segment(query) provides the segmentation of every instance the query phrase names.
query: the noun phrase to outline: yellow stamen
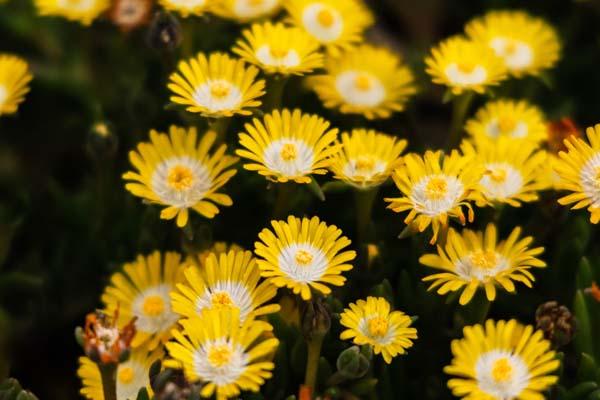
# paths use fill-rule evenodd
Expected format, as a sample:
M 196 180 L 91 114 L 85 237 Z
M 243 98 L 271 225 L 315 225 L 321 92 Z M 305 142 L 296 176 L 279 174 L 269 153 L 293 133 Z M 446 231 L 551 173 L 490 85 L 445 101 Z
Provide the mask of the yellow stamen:
M 371 79 L 368 75 L 364 74 L 360 74 L 355 77 L 354 83 L 356 88 L 362 91 L 366 91 L 370 90 L 372 86 Z
M 270 48 L 270 52 L 272 57 L 277 59 L 281 59 L 287 56 L 287 55 L 289 51 L 286 47 L 285 49 L 282 45 L 282 47 L 272 47 Z
M 426 186 L 425 191 L 426 196 L 431 200 L 439 200 L 445 197 L 447 193 L 448 187 L 446 180 L 439 178 L 433 178 L 429 180 Z
M 124 367 L 122 366 L 118 368 L 118 372 L 117 377 L 119 382 L 124 384 L 128 384 L 132 382 L 134 378 L 134 373 L 132 368 L 130 367 Z
M 495 169 L 490 169 L 486 171 L 486 174 L 490 176 L 490 177 L 494 182 L 499 184 L 505 182 L 507 177 L 507 172 L 505 169 L 501 168 L 497 168 Z
M 287 143 L 282 146 L 280 153 L 281 158 L 286 161 L 292 161 L 296 159 L 297 157 L 297 150 L 295 145 L 291 143 Z
M 212 295 L 211 300 L 213 307 L 230 307 L 234 304 L 233 303 L 231 298 L 227 292 L 217 292 Z
M 145 298 L 143 305 L 143 311 L 145 315 L 153 317 L 161 315 L 165 309 L 165 303 L 161 296 L 156 295 L 152 295 Z
M 231 85 L 225 82 L 214 82 L 211 86 L 210 90 L 211 92 L 212 97 L 218 98 L 221 99 L 228 96 L 231 90 Z
M 387 334 L 389 325 L 387 319 L 380 317 L 374 317 L 368 321 L 367 325 L 368 325 L 369 334 L 374 337 L 382 337 Z
M 498 126 L 501 132 L 504 133 L 509 133 L 513 132 L 516 126 L 517 122 L 512 118 L 508 116 L 502 116 L 498 121 Z
M 232 355 L 232 351 L 230 347 L 226 345 L 220 345 L 218 346 L 213 346 L 208 352 L 208 359 L 209 363 L 215 367 L 221 367 L 227 365 L 230 361 Z
M 193 185 L 194 178 L 192 170 L 184 166 L 178 165 L 172 168 L 169 172 L 167 179 L 169 185 L 174 189 L 179 191 L 188 189 Z
M 460 62 L 458 65 L 458 67 L 463 73 L 468 74 L 472 73 L 475 68 L 476 68 L 476 64 L 471 62 Z
M 505 45 L 504 47 L 504 51 L 506 55 L 510 55 L 516 52 L 517 48 L 517 44 L 516 41 L 512 40 L 507 40 Z
M 317 20 L 321 26 L 328 28 L 331 27 L 335 21 L 335 18 L 331 10 L 323 8 L 317 15 Z
M 311 263 L 313 259 L 313 256 L 308 252 L 304 250 L 300 250 L 296 253 L 295 257 L 295 261 L 300 265 L 305 266 Z
M 262 5 L 264 0 L 248 0 L 248 5 L 254 7 L 256 7 Z
M 504 382 L 508 381 L 512 378 L 513 372 L 513 368 L 510 362 L 507 358 L 501 358 L 494 362 L 492 369 L 492 375 L 493 379 L 497 382 Z
M 357 157 L 355 166 L 357 170 L 364 171 L 370 171 L 374 168 L 375 164 L 375 160 L 373 157 L 366 155 L 368 156 L 361 156 Z
M 496 252 L 491 250 L 478 250 L 471 255 L 471 263 L 475 266 L 479 268 L 484 270 L 488 270 L 492 269 L 497 266 L 498 261 Z

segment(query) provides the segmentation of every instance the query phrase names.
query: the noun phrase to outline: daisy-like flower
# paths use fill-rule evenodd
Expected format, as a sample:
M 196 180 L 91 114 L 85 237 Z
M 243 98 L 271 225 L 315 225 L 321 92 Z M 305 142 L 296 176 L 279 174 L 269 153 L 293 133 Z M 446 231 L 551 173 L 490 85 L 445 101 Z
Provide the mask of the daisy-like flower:
M 481 186 L 483 197 L 477 201 L 477 206 L 484 207 L 488 202 L 495 203 L 505 203 L 515 207 L 520 207 L 522 202 L 531 202 L 539 199 L 537 192 L 545 187 L 543 170 L 547 157 L 547 152 L 540 150 L 536 150 L 536 144 L 529 142 L 524 142 L 510 138 L 503 137 L 496 141 L 485 138 L 481 138 L 475 142 L 463 141 L 461 148 L 464 154 L 473 158 L 474 162 L 480 164 L 485 171 L 479 182 Z
M 127 361 L 119 364 L 116 373 L 116 394 L 118 400 L 136 399 L 140 389 L 145 387 L 152 397 L 152 390 L 149 379 L 149 371 L 152 364 L 163 356 L 163 349 L 157 349 L 150 353 L 144 346 L 133 351 Z M 104 400 L 103 386 L 100 371 L 96 363 L 86 357 L 79 357 L 79 367 L 77 373 L 82 382 L 81 395 L 90 400 Z
M 59 16 L 72 21 L 77 21 L 84 25 L 89 25 L 106 10 L 110 7 L 110 0 L 35 0 L 35 4 L 40 15 L 47 16 Z
M 472 207 L 468 201 L 481 199 L 481 191 L 479 183 L 483 171 L 479 166 L 473 163 L 471 157 L 461 156 L 457 150 L 453 150 L 450 155 L 443 156 L 441 151 L 426 151 L 423 156 L 412 153 L 404 157 L 404 164 L 394 171 L 392 175 L 393 180 L 403 196 L 398 198 L 388 198 L 384 200 L 391 203 L 387 207 L 396 212 L 410 211 L 404 222 L 422 232 L 431 224 L 433 230 L 432 245 L 436 242 L 440 228 L 447 228 L 450 217 L 458 218 L 463 225 L 468 221 L 473 222 L 474 214 Z M 463 212 L 463 206 L 469 210 L 466 218 Z
M 588 141 L 572 136 L 564 142 L 568 152 L 559 152 L 560 161 L 556 164 L 555 169 L 560 178 L 560 189 L 574 192 L 557 200 L 562 205 L 574 204 L 571 209 L 580 209 L 586 207 L 590 214 L 590 221 L 594 224 L 600 223 L 600 123 L 592 127 L 587 128 L 586 133 Z
M 129 171 L 122 176 L 129 182 L 124 187 L 133 194 L 155 203 L 166 206 L 161 213 L 161 219 L 175 219 L 178 226 L 182 227 L 187 224 L 190 208 L 207 218 L 213 218 L 220 211 L 214 203 L 223 206 L 230 206 L 233 202 L 228 195 L 216 192 L 222 187 L 237 173 L 236 169 L 226 169 L 237 162 L 237 158 L 225 155 L 226 145 L 222 144 L 212 155 L 209 151 L 217 136 L 213 131 L 208 131 L 198 142 L 195 128 L 186 129 L 172 126 L 168 135 L 151 130 L 150 135 L 151 142 L 144 142 L 139 144 L 136 151 L 130 151 L 129 158 L 137 172 Z
M 180 321 L 184 332 L 173 331 L 175 341 L 165 344 L 172 359 L 165 362 L 165 367 L 182 368 L 188 381 L 199 381 L 204 383 L 200 395 L 207 398 L 216 393 L 216 400 L 224 400 L 238 397 L 241 391 L 258 392 L 265 380 L 271 378 L 274 365 L 272 361 L 267 361 L 277 348 L 279 341 L 275 338 L 266 338 L 264 324 L 250 319 L 240 324 L 239 313 L 236 309 L 206 309 L 199 318 Z
M 355 303 L 350 303 L 341 315 L 340 324 L 346 328 L 339 337 L 343 340 L 352 339 L 357 346 L 368 345 L 372 346 L 374 353 L 382 355 L 386 363 L 391 363 L 393 357 L 404 354 L 413 344 L 413 339 L 417 339 L 417 330 L 411 326 L 411 318 L 401 311 L 392 311 L 389 303 L 382 297 L 369 297 L 365 300 L 359 300 Z
M 172 11 L 179 13 L 183 18 L 187 18 L 191 15 L 200 16 L 204 14 L 210 10 L 210 6 L 214 3 L 215 0 L 158 0 L 159 4 L 167 10 Z
M 553 67 L 560 57 L 561 47 L 557 34 L 553 27 L 540 18 L 534 17 L 523 11 L 492 11 L 481 17 L 473 20 L 467 24 L 465 29 L 467 34 L 470 38 L 492 48 L 496 54 L 503 59 L 506 66 L 511 74 L 517 77 L 525 75 L 537 75 L 543 70 Z
M 257 99 L 264 94 L 265 80 L 256 80 L 259 70 L 253 66 L 246 66 L 244 61 L 234 59 L 223 53 L 212 53 L 208 56 L 200 52 L 197 56 L 186 61 L 181 61 L 178 66 L 178 71 L 171 75 L 168 88 L 175 94 L 169 98 L 174 103 L 186 106 L 186 110 L 193 113 L 199 113 L 206 117 L 230 117 L 235 114 L 246 115 L 252 115 L 250 108 L 261 106 L 261 101 Z
M 341 49 L 351 47 L 363 41 L 362 33 L 373 24 L 374 19 L 368 8 L 359 0 L 286 0 L 285 5 L 293 24 L 302 28 L 329 50 L 335 53 Z
M 236 21 L 240 23 L 246 23 L 250 21 L 272 16 L 281 10 L 282 0 L 213 0 L 214 2 L 212 9 L 213 12 L 223 18 Z
M 7 114 L 11 114 L 16 112 L 20 103 L 24 101 L 25 96 L 29 91 L 28 85 L 32 78 L 27 62 L 19 57 L 8 54 L 0 54 L 0 116 Z
M 307 83 L 316 93 L 327 108 L 334 108 L 345 114 L 360 114 L 369 119 L 384 118 L 390 117 L 392 113 L 404 110 L 408 98 L 416 92 L 413 74 L 400 57 L 386 49 L 369 45 L 363 45 L 359 47 L 328 58 L 325 65 L 326 73 L 322 75 L 307 78 Z
M 454 395 L 460 398 L 477 400 L 498 399 L 529 400 L 545 398 L 543 392 L 558 381 L 558 377 L 550 374 L 559 368 L 560 362 L 556 357 L 555 352 L 550 350 L 551 343 L 545 339 L 541 330 L 534 331 L 533 326 L 524 326 L 514 320 L 507 321 L 497 321 L 489 320 L 483 325 L 466 326 L 463 330 L 464 338 L 452 340 L 451 347 L 453 357 L 451 365 L 445 367 L 443 372 L 456 377 L 449 380 L 448 385 Z
M 265 281 L 259 282 L 261 275 L 251 251 L 232 251 L 218 255 L 212 253 L 203 261 L 197 258 L 198 265 L 191 265 L 185 269 L 185 282 L 177 285 L 178 292 L 171 293 L 173 310 L 187 318 L 199 317 L 203 310 L 213 308 L 221 310 L 233 308 L 239 311 L 240 322 L 243 323 L 246 319 L 273 313 L 279 311 L 279 304 L 266 304 L 275 297 L 277 291 L 276 287 Z
M 274 24 L 267 22 L 263 24 L 255 24 L 242 33 L 243 38 L 237 41 L 233 51 L 244 60 L 259 67 L 267 74 L 302 75 L 322 66 L 323 62 L 323 57 L 319 50 L 320 44 L 300 28 L 286 26 L 281 23 Z
M 394 137 L 373 130 L 355 129 L 349 134 L 344 132 L 341 136 L 342 150 L 334 155 L 330 169 L 333 173 L 335 178 L 360 189 L 365 189 L 380 185 L 388 179 L 394 169 L 402 163 L 400 155 L 407 145 L 407 140 L 398 140 Z
M 514 281 L 521 282 L 531 289 L 534 277 L 529 270 L 534 267 L 542 268 L 547 265 L 536 257 L 545 251 L 543 247 L 528 248 L 533 241 L 532 237 L 519 238 L 522 230 L 516 227 L 505 241 L 497 242 L 497 228 L 492 224 L 488 224 L 484 232 L 476 232 L 466 229 L 460 234 L 450 229 L 445 247 L 438 246 L 438 254 L 425 254 L 419 260 L 421 264 L 444 271 L 422 278 L 426 282 L 432 282 L 429 290 L 437 289 L 437 293 L 442 295 L 464 289 L 459 300 L 460 305 L 466 304 L 472 299 L 478 287 L 483 287 L 489 301 L 493 301 L 496 296 L 496 286 L 500 286 L 510 293 L 515 291 Z
M 312 298 L 311 288 L 326 295 L 332 292 L 328 285 L 342 286 L 347 279 L 340 274 L 345 271 L 352 269 L 352 265 L 347 263 L 355 259 L 356 251 L 341 251 L 352 243 L 348 238 L 342 235 L 342 231 L 333 225 L 328 225 L 315 216 L 310 219 L 289 216 L 287 221 L 272 221 L 273 232 L 265 227 L 259 234 L 260 242 L 255 242 L 255 254 L 261 258 L 257 260 L 262 276 L 278 287 L 286 287 L 290 289 L 296 294 L 300 294 L 305 301 Z
M 311 183 L 311 174 L 325 174 L 330 163 L 330 157 L 339 151 L 339 146 L 333 145 L 337 137 L 338 129 L 330 129 L 330 123 L 317 115 L 304 114 L 298 109 L 292 110 L 284 109 L 275 111 L 266 115 L 262 121 L 255 118 L 252 123 L 245 124 L 246 133 L 239 133 L 239 144 L 246 149 L 236 149 L 236 154 L 251 161 L 243 165 L 245 169 L 255 171 L 272 181 L 281 182 L 295 181 L 297 183 Z
M 539 108 L 530 104 L 524 100 L 517 101 L 511 100 L 498 100 L 489 102 L 476 112 L 475 117 L 467 121 L 465 128 L 470 135 L 476 138 L 484 137 L 492 139 L 497 139 L 501 137 L 509 137 L 515 139 L 523 139 L 538 143 L 548 139 L 548 129 L 546 121 L 543 114 Z
M 131 344 L 135 348 L 145 345 L 151 350 L 155 349 L 159 344 L 168 340 L 171 336 L 171 331 L 175 326 L 179 318 L 178 314 L 173 311 L 171 306 L 170 293 L 175 289 L 175 285 L 182 281 L 183 275 L 180 266 L 180 255 L 173 252 L 166 252 L 163 257 L 158 250 L 147 256 L 138 256 L 136 262 L 126 263 L 123 267 L 123 272 L 117 272 L 111 278 L 111 282 L 102 295 L 102 301 L 110 314 L 119 308 L 119 326 L 136 317 L 135 324 L 137 332 Z
M 431 76 L 434 83 L 447 86 L 454 95 L 459 95 L 466 91 L 485 92 L 486 88 L 497 84 L 506 77 L 507 70 L 503 60 L 495 54 L 493 50 L 480 42 L 471 41 L 461 36 L 455 36 L 445 40 L 431 50 L 431 55 L 425 59 L 427 73 Z

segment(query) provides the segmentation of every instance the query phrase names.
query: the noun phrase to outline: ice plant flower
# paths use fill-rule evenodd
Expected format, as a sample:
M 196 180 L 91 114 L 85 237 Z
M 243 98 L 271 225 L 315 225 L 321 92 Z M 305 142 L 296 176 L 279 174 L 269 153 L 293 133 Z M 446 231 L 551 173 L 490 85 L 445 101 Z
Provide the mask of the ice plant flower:
M 518 77 L 525 75 L 539 75 L 541 71 L 553 67 L 560 58 L 561 46 L 555 29 L 541 18 L 532 16 L 523 11 L 504 10 L 489 12 L 483 16 L 472 20 L 467 24 L 465 29 L 468 36 L 473 40 L 481 43 L 491 48 L 498 56 L 502 58 L 508 70 L 513 76 Z
M 101 312 L 91 313 L 86 316 L 86 321 L 82 336 L 83 342 L 83 349 L 87 356 L 97 363 L 105 365 L 112 364 L 118 364 L 121 360 L 130 350 L 136 331 L 133 318 L 126 319 L 120 318 L 119 308 L 117 306 L 111 315 Z
M 329 50 L 334 53 L 340 50 L 349 48 L 363 41 L 362 33 L 373 24 L 374 19 L 368 8 L 359 0 L 286 0 L 285 6 L 290 16 L 290 21 L 295 25 L 302 28 Z
M 266 228 L 259 233 L 259 240 L 255 244 L 255 253 L 259 258 L 257 262 L 263 277 L 278 287 L 287 287 L 307 301 L 312 297 L 311 288 L 325 295 L 332 293 L 328 285 L 342 286 L 347 279 L 340 274 L 353 268 L 348 263 L 356 258 L 356 251 L 342 250 L 352 243 L 348 238 L 342 235 L 342 231 L 333 225 L 328 225 L 315 216 L 310 219 L 289 216 L 287 221 L 271 221 L 273 230 Z
M 330 168 L 336 178 L 359 189 L 366 189 L 381 185 L 389 178 L 393 170 L 402 164 L 400 156 L 407 145 L 407 140 L 399 140 L 395 137 L 372 130 L 362 129 L 355 129 L 350 133 L 342 132 L 341 139 L 342 149 L 333 156 Z
M 204 14 L 210 10 L 210 6 L 214 3 L 215 0 L 158 0 L 160 5 L 167 10 L 177 12 L 181 17 L 186 18 L 192 15 L 196 16 L 200 16 Z
M 182 271 L 180 267 L 180 255 L 173 252 L 168 252 L 162 255 L 158 250 L 147 256 L 139 255 L 134 262 L 124 264 L 122 272 L 118 272 L 112 275 L 109 286 L 107 286 L 102 296 L 102 301 L 109 313 L 119 308 L 120 316 L 119 321 L 129 321 L 134 318 L 137 332 L 131 344 L 134 349 L 145 344 L 152 351 L 171 337 L 171 332 L 179 319 L 179 315 L 172 311 L 169 293 L 175 289 L 175 285 L 182 281 Z
M 206 309 L 199 318 L 182 320 L 183 332 L 173 331 L 174 340 L 165 344 L 172 359 L 165 362 L 165 367 L 182 368 L 187 379 L 192 382 L 199 381 L 203 383 L 200 395 L 206 398 L 212 397 L 216 393 L 216 400 L 224 400 L 238 397 L 241 391 L 258 392 L 265 380 L 271 378 L 274 364 L 268 360 L 275 351 L 280 342 L 275 338 L 266 338 L 264 325 L 249 318 L 241 324 L 238 311 L 234 309 Z
M 568 152 L 561 151 L 559 154 L 560 160 L 555 166 L 555 170 L 560 178 L 559 188 L 573 193 L 559 199 L 558 202 L 562 205 L 574 204 L 571 209 L 580 209 L 586 207 L 590 213 L 590 221 L 594 224 L 600 223 L 600 123 L 592 127 L 587 128 L 586 133 L 588 141 L 572 136 L 564 142 Z
M 316 93 L 326 107 L 336 109 L 345 114 L 360 114 L 369 119 L 388 118 L 395 112 L 404 110 L 408 98 L 416 93 L 413 74 L 400 57 L 387 49 L 370 45 L 363 45 L 354 49 L 343 52 L 336 56 L 328 57 L 325 66 L 325 74 L 309 77 L 307 83 Z
M 89 25 L 106 10 L 110 7 L 110 0 L 35 0 L 35 4 L 40 15 L 45 16 L 59 16 L 72 21 L 77 21 L 84 25 Z
M 242 38 L 237 41 L 233 51 L 245 61 L 259 67 L 267 74 L 296 75 L 303 75 L 323 66 L 323 55 L 319 52 L 320 44 L 300 28 L 286 26 L 281 23 L 266 22 L 262 24 L 255 24 L 242 32 Z
M 149 371 L 152 364 L 163 356 L 161 348 L 149 353 L 147 349 L 143 347 L 133 351 L 129 357 L 125 362 L 119 364 L 116 370 L 116 394 L 118 400 L 132 399 L 136 399 L 138 393 L 141 388 L 145 388 L 152 397 L 152 390 L 149 379 Z M 82 383 L 80 394 L 86 398 L 92 400 L 105 400 L 101 374 L 97 364 L 87 357 L 80 357 L 77 373 Z
M 447 229 L 450 217 L 458 218 L 463 225 L 474 220 L 474 212 L 469 201 L 481 199 L 481 191 L 479 183 L 483 171 L 480 167 L 472 163 L 472 158 L 461 155 L 457 150 L 453 150 L 451 154 L 443 156 L 441 151 L 426 151 L 424 156 L 411 153 L 404 157 L 404 164 L 393 172 L 392 177 L 402 196 L 397 198 L 386 198 L 385 201 L 390 203 L 387 207 L 395 212 L 410 211 L 404 222 L 421 232 L 431 225 L 433 230 L 433 235 L 430 243 L 435 244 L 441 227 Z M 465 218 L 463 207 L 468 208 L 468 214 Z
M 12 114 L 16 112 L 20 103 L 24 101 L 25 96 L 29 91 L 29 83 L 32 78 L 27 62 L 19 57 L 9 54 L 4 54 L 0 53 L 0 116 L 7 114 Z
M 483 287 L 489 301 L 495 300 L 496 294 L 496 287 L 500 286 L 510 293 L 515 291 L 514 281 L 521 282 L 531 288 L 534 277 L 529 270 L 533 268 L 544 268 L 546 263 L 536 257 L 544 251 L 543 247 L 529 248 L 534 239 L 530 237 L 520 238 L 521 231 L 519 227 L 515 228 L 506 240 L 498 242 L 497 237 L 497 228 L 492 224 L 488 224 L 484 232 L 476 232 L 466 229 L 460 234 L 450 229 L 445 247 L 438 246 L 436 254 L 427 254 L 420 257 L 419 262 L 424 265 L 444 271 L 422 278 L 426 282 L 432 282 L 429 290 L 437 289 L 438 294 L 442 295 L 464 289 L 459 299 L 461 305 L 467 304 L 472 298 L 478 288 Z
M 496 141 L 485 138 L 481 138 L 473 142 L 465 140 L 461 145 L 461 149 L 466 156 L 473 157 L 474 162 L 480 164 L 485 171 L 479 182 L 481 186 L 483 197 L 477 201 L 477 205 L 483 207 L 488 203 L 505 203 L 515 207 L 520 207 L 522 202 L 532 202 L 539 199 L 537 192 L 545 188 L 545 182 L 544 167 L 547 160 L 547 153 L 542 150 L 536 150 L 537 145 L 531 142 L 522 142 L 511 138 L 503 137 Z
M 246 319 L 277 312 L 280 308 L 278 304 L 267 304 L 276 296 L 277 288 L 266 281 L 260 282 L 261 275 L 251 251 L 231 251 L 219 254 L 210 253 L 204 261 L 197 260 L 198 264 L 189 266 L 184 270 L 185 281 L 177 285 L 178 291 L 171 293 L 173 310 L 185 318 L 199 317 L 204 309 L 235 309 L 239 311 L 240 322 L 243 323 Z
M 507 70 L 503 60 L 495 54 L 493 50 L 483 44 L 469 40 L 461 36 L 454 36 L 443 41 L 431 50 L 431 54 L 425 59 L 426 71 L 431 77 L 433 82 L 445 86 L 455 95 L 459 95 L 466 91 L 472 91 L 483 94 L 489 86 L 498 85 L 500 81 L 506 78 Z
M 236 157 L 225 155 L 226 144 L 220 145 L 214 153 L 208 153 L 215 142 L 216 134 L 212 131 L 207 131 L 198 142 L 195 128 L 184 129 L 179 127 L 171 126 L 168 135 L 152 130 L 150 134 L 150 142 L 139 143 L 136 151 L 131 151 L 129 155 L 131 163 L 137 171 L 129 171 L 123 175 L 123 179 L 130 182 L 125 185 L 126 189 L 134 195 L 154 203 L 166 206 L 161 213 L 161 218 L 169 220 L 175 218 L 178 227 L 187 225 L 190 208 L 207 218 L 213 218 L 220 211 L 214 203 L 223 206 L 232 206 L 232 200 L 228 195 L 218 192 L 236 173 L 236 169 L 227 169 L 238 161 Z
M 281 10 L 282 0 L 212 0 L 214 3 L 211 11 L 223 18 L 236 21 L 240 23 L 246 23 L 255 20 L 272 16 Z
M 245 115 L 252 115 L 250 108 L 255 108 L 261 105 L 259 98 L 264 94 L 265 80 L 256 80 L 259 70 L 253 66 L 246 66 L 244 61 L 235 59 L 224 53 L 212 53 L 208 56 L 200 52 L 196 57 L 180 62 L 177 71 L 170 75 L 168 87 L 173 94 L 169 99 L 174 103 L 185 106 L 188 112 L 201 114 L 202 116 L 214 118 L 225 117 L 230 117 L 236 114 Z
M 555 352 L 550 350 L 551 343 L 544 339 L 543 332 L 539 330 L 534 331 L 533 326 L 524 326 L 514 320 L 506 321 L 487 320 L 484 326 L 480 325 L 468 326 L 463 329 L 464 338 L 452 340 L 451 347 L 453 357 L 451 365 L 445 367 L 444 372 L 455 377 L 448 380 L 448 386 L 456 397 L 468 399 L 506 399 L 523 400 L 544 399 L 544 391 L 558 382 L 558 377 L 551 374 L 559 368 L 560 362 L 556 357 Z
M 255 171 L 272 181 L 284 183 L 290 181 L 303 184 L 312 182 L 311 174 L 325 174 L 330 163 L 330 157 L 339 150 L 339 146 L 333 145 L 337 137 L 338 130 L 330 127 L 330 123 L 317 115 L 306 114 L 298 109 L 292 110 L 284 109 L 274 111 L 264 117 L 262 121 L 256 118 L 250 123 L 245 124 L 245 132 L 239 134 L 239 143 L 242 148 L 236 150 L 236 154 L 248 160 L 244 167 L 248 170 Z
M 351 303 L 341 314 L 340 324 L 346 328 L 340 335 L 341 340 L 352 339 L 353 343 L 360 346 L 365 345 L 372 346 L 374 353 L 382 355 L 386 363 L 391 363 L 393 357 L 404 354 L 413 344 L 412 340 L 417 339 L 417 330 L 411 326 L 411 318 L 401 311 L 392 311 L 389 303 L 382 297 L 369 297 L 365 300 L 359 300 L 355 303 Z
M 493 139 L 497 139 L 501 137 L 507 137 L 515 139 L 523 139 L 537 143 L 548 140 L 548 129 L 546 121 L 542 112 L 539 108 L 530 104 L 524 100 L 517 101 L 504 99 L 489 102 L 479 109 L 474 117 L 467 121 L 465 128 L 468 133 L 476 139 L 482 137 Z

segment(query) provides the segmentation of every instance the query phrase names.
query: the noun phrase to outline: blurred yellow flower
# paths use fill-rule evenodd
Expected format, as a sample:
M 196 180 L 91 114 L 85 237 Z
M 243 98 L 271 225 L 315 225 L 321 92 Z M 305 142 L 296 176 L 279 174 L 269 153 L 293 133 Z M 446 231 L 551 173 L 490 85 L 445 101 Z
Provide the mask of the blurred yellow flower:
M 159 4 L 167 10 L 172 11 L 179 13 L 183 18 L 189 17 L 191 15 L 199 16 L 204 14 L 209 11 L 211 6 L 215 0 L 158 0 Z
M 98 17 L 110 7 L 110 0 L 70 0 L 66 1 L 62 0 L 35 0 L 35 4 L 40 15 L 45 16 L 59 16 L 72 21 L 77 21 L 84 25 L 89 25 Z
M 223 18 L 233 20 L 241 23 L 245 23 L 250 21 L 272 16 L 278 12 L 281 8 L 282 0 L 210 0 L 213 2 L 211 11 Z
M 19 57 L 9 54 L 4 54 L 0 53 L 0 116 L 17 112 L 19 104 L 23 102 L 30 89 L 29 84 L 33 77 L 29 70 L 28 63 Z

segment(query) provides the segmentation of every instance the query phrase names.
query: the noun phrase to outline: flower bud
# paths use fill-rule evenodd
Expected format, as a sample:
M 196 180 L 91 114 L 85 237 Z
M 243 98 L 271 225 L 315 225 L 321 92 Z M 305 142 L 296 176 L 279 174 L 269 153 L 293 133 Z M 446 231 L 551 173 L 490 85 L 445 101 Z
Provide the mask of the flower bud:
M 149 46 L 160 51 L 172 51 L 178 47 L 182 40 L 182 31 L 180 22 L 173 15 L 162 12 L 157 12 L 150 24 L 147 38 Z
M 324 336 L 329 331 L 331 324 L 331 315 L 327 305 L 323 302 L 322 298 L 314 298 L 309 301 L 302 304 L 301 312 L 302 332 L 307 339 L 311 339 L 315 336 Z
M 110 20 L 124 32 L 128 32 L 139 27 L 148 22 L 152 8 L 152 0 L 115 0 L 109 14 Z
M 118 147 L 118 137 L 113 132 L 112 124 L 106 121 L 103 121 L 93 124 L 88 134 L 87 147 L 88 153 L 96 160 L 100 160 L 112 158 L 116 154 Z
M 360 348 L 357 346 L 353 346 L 340 353 L 337 359 L 336 364 L 339 373 L 346 379 L 355 379 L 363 377 L 368 372 L 370 364 L 369 360 L 361 352 Z
M 536 327 L 544 333 L 545 338 L 551 342 L 554 348 L 559 348 L 569 343 L 572 339 L 576 330 L 576 322 L 575 318 L 568 308 L 559 304 L 555 301 L 551 301 L 541 304 L 536 311 Z

